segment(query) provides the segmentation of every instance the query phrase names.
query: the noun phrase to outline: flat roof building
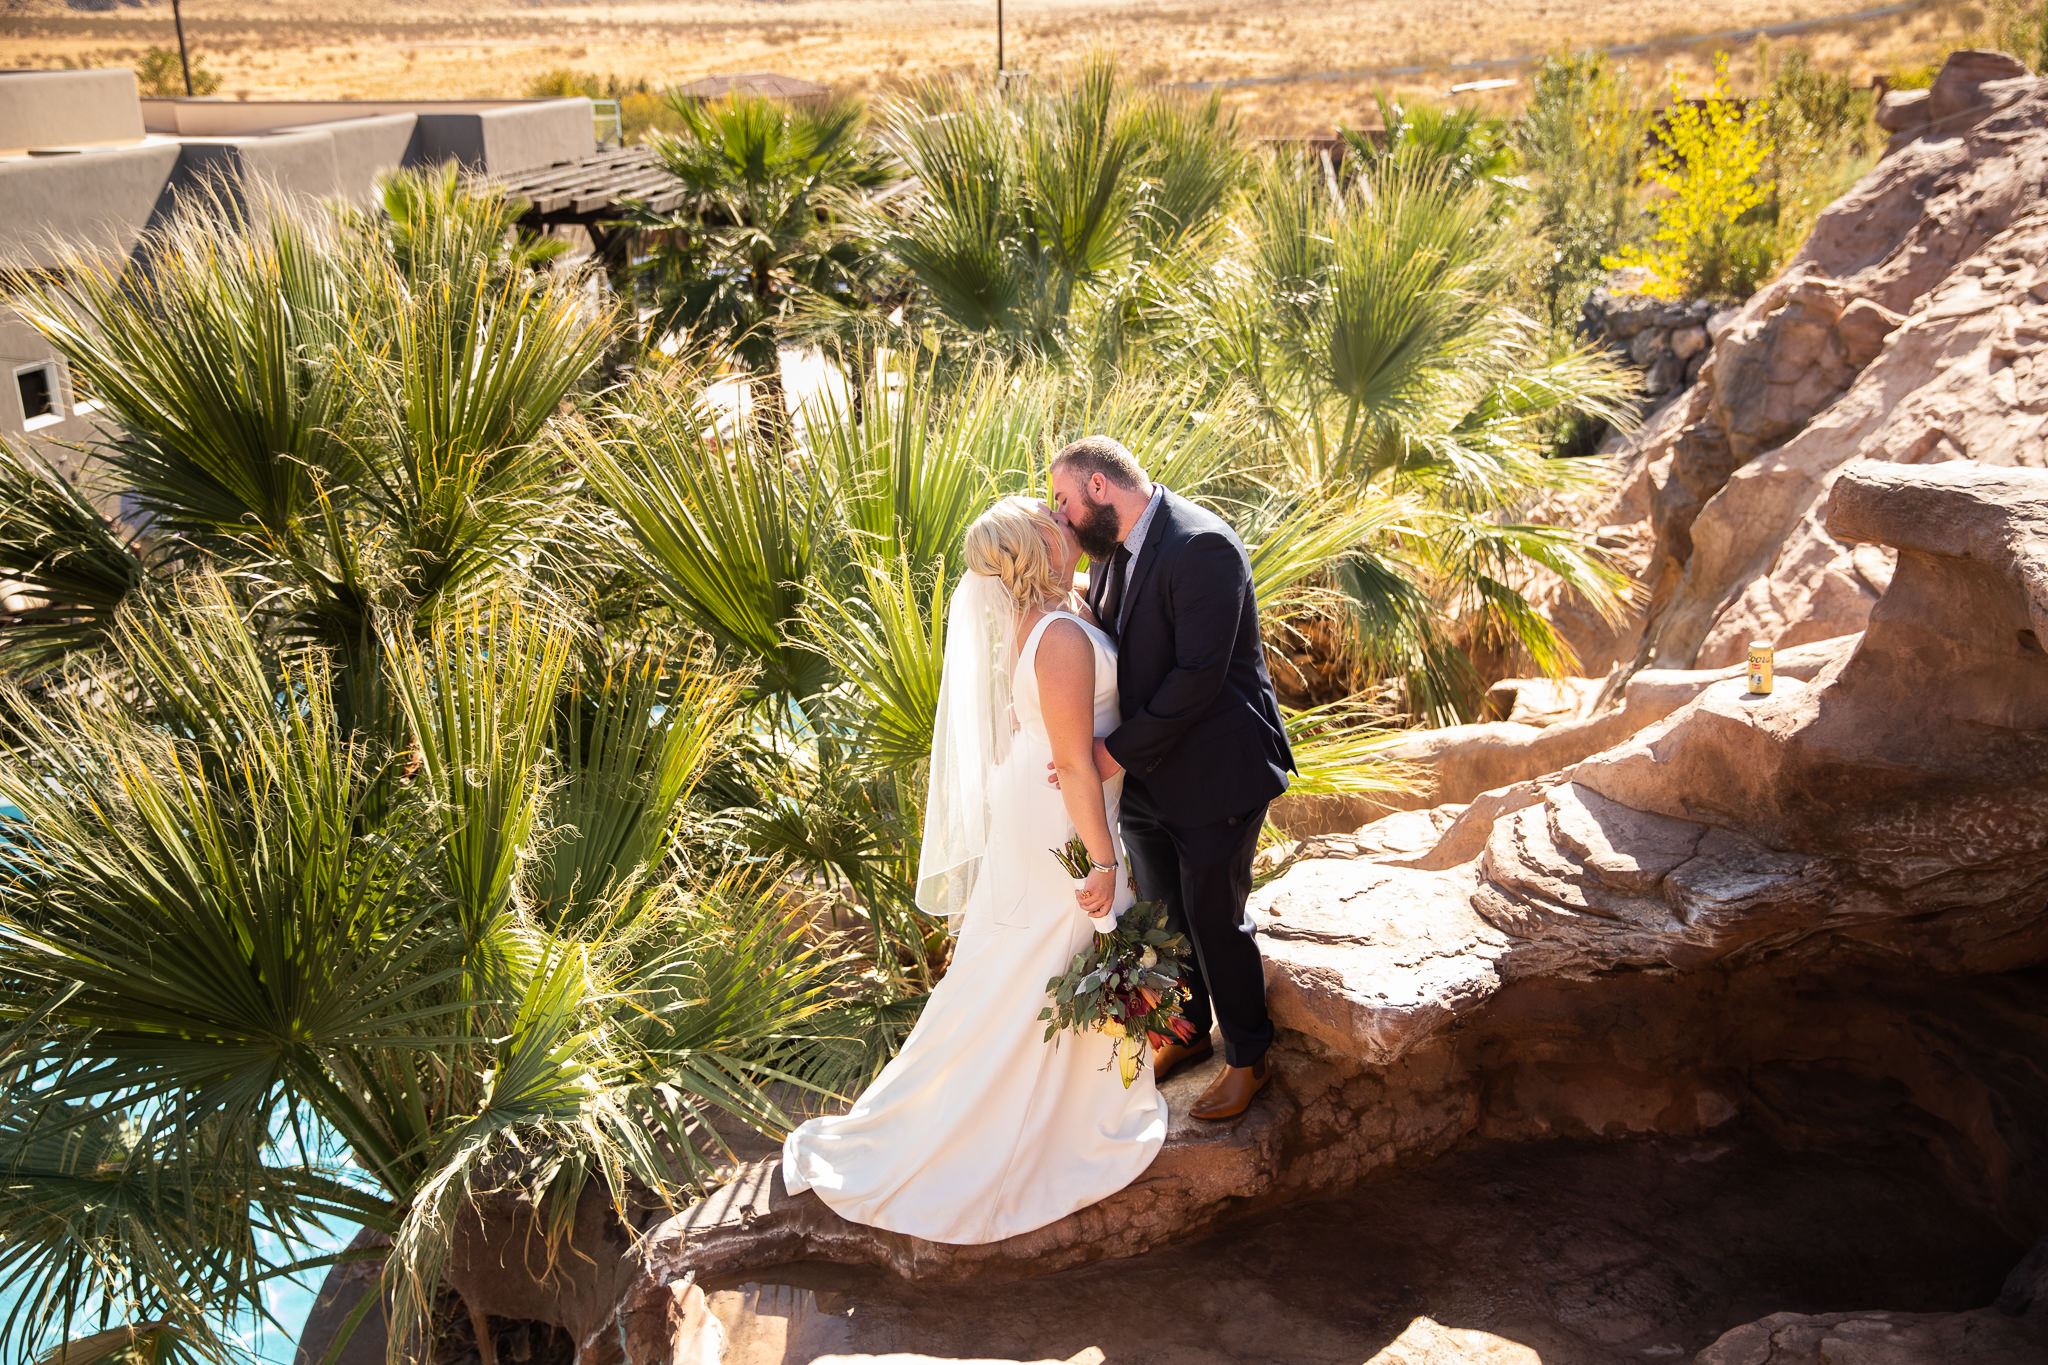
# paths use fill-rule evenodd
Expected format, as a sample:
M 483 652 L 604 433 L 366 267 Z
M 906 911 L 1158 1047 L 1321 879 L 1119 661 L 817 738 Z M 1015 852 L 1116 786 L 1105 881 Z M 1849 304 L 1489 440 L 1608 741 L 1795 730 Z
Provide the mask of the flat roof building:
M 0 266 L 45 270 L 58 264 L 57 242 L 84 243 L 127 255 L 149 226 L 176 212 L 180 192 L 213 183 L 232 195 L 260 182 L 311 196 L 367 201 L 380 174 L 399 168 L 456 163 L 481 175 L 502 176 L 590 158 L 595 149 L 592 101 L 586 98 L 424 101 L 247 101 L 212 99 L 140 99 L 134 73 L 125 70 L 0 71 Z M 29 438 L 52 463 L 73 464 L 62 445 L 90 435 L 92 410 L 73 393 L 61 359 L 9 309 L 0 308 L 0 435 Z

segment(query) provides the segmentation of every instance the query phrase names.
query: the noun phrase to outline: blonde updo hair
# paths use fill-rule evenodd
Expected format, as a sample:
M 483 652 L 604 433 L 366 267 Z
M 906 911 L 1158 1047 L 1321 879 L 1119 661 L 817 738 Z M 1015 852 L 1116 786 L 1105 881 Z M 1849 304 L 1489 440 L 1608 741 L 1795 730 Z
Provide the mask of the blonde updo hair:
M 1040 500 L 1013 495 L 996 503 L 969 525 L 964 542 L 965 566 L 971 572 L 997 578 L 1003 583 L 1020 610 L 1028 610 L 1030 606 L 1063 601 L 1071 588 L 1071 582 L 1062 582 L 1049 542 L 1057 542 L 1063 534 L 1057 521 Z

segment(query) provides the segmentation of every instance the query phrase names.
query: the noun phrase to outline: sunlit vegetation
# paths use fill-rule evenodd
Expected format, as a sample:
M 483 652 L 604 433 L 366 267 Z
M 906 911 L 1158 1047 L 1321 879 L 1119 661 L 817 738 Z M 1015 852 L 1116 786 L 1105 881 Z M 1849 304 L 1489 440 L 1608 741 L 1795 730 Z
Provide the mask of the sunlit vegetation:
M 944 968 L 948 941 L 911 903 L 946 604 L 966 523 L 999 495 L 1042 491 L 1048 455 L 1082 432 L 1115 433 L 1168 485 L 1229 518 L 1247 545 L 1306 792 L 1362 793 L 1401 781 L 1384 752 L 1409 727 L 1470 719 L 1500 663 L 1560 673 L 1574 660 L 1528 594 L 1551 579 L 1616 612 L 1628 586 L 1583 535 L 1533 518 L 1537 500 L 1601 477 L 1599 463 L 1557 455 L 1575 422 L 1629 422 L 1634 377 L 1571 333 L 1605 256 L 1670 247 L 1675 288 L 1737 289 L 1692 240 L 1648 246 L 1680 222 L 1653 183 L 1672 148 L 1717 157 L 1737 127 L 1756 156 L 1714 161 L 1721 228 L 1769 239 L 1760 279 L 1813 213 L 1801 176 L 1857 141 L 1868 105 L 1789 59 L 1736 123 L 1657 112 L 1627 71 L 1591 58 L 1555 59 L 1515 120 L 1389 102 L 1384 137 L 1350 134 L 1340 156 L 1247 139 L 1223 105 L 1136 88 L 1106 62 L 1023 87 L 930 83 L 874 107 L 664 101 L 642 128 L 688 196 L 676 213 L 644 216 L 636 269 L 615 279 L 518 230 L 519 206 L 446 174 L 396 177 L 372 209 L 194 203 L 124 261 L 77 249 L 60 270 L 8 277 L 10 304 L 56 346 L 107 424 L 78 481 L 0 446 L 0 864 L 0 1016 L 8 1032 L 0 1136 L 0 1275 L 23 1305 L 0 1334 L 11 1357 L 65 1337 L 160 1359 L 228 1359 L 222 1315 L 260 1311 L 273 1234 L 336 1218 L 387 1231 L 400 1332 L 429 1322 L 453 1221 L 479 1190 L 524 1190 L 559 1237 L 586 1187 L 617 1203 L 680 1201 L 718 1176 L 721 1121 L 779 1133 L 799 1107 L 857 1087 L 888 1056 Z M 799 406 L 782 384 L 785 353 L 811 346 L 843 379 Z

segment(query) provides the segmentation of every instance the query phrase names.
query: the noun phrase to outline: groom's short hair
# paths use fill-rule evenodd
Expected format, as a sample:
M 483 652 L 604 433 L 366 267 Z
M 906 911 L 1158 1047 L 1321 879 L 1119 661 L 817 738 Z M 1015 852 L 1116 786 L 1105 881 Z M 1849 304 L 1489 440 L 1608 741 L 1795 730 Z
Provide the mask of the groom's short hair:
M 1052 462 L 1052 469 L 1071 468 L 1081 472 L 1084 478 L 1098 473 L 1111 483 L 1127 490 L 1141 489 L 1147 481 L 1146 473 L 1133 455 L 1119 442 L 1107 435 L 1088 435 L 1070 443 L 1057 454 Z

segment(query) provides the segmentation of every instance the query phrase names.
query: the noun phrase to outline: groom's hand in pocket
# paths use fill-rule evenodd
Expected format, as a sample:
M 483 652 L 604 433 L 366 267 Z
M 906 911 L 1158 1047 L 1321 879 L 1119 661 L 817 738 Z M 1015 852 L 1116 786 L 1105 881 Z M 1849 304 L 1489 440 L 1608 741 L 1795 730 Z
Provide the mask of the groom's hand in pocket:
M 1100 781 L 1105 783 L 1122 771 L 1122 767 L 1110 753 L 1103 738 L 1098 737 L 1093 742 L 1094 764 Z M 1056 765 L 1049 761 L 1046 766 L 1048 771 L 1047 784 L 1056 788 L 1060 786 Z

